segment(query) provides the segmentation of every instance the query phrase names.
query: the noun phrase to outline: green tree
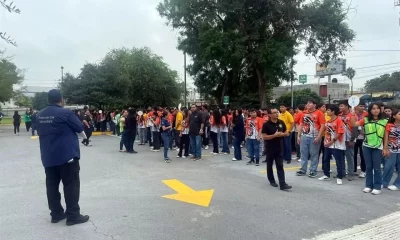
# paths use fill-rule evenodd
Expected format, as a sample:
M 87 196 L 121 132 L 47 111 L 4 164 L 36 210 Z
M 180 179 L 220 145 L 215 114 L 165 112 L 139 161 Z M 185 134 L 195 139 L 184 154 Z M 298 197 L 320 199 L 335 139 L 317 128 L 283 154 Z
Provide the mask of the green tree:
M 351 83 L 351 95 L 353 95 L 353 78 L 355 77 L 356 73 L 356 71 L 352 68 L 347 68 L 346 73 L 346 77 L 350 79 Z
M 0 102 L 3 103 L 10 100 L 13 96 L 14 92 L 13 90 L 13 86 L 17 84 L 21 84 L 23 79 L 21 72 L 14 63 L 9 60 L 10 59 L 4 58 L 1 54 L 0 57 Z
M 19 107 L 30 107 L 32 106 L 32 102 L 33 98 L 25 95 L 24 92 L 26 89 L 26 87 L 22 87 L 21 89 L 14 91 L 13 98 L 14 104 L 18 106 Z
M 38 93 L 35 93 L 35 94 L 32 100 L 32 105 L 33 109 L 40 110 L 41 110 L 47 106 L 48 104 L 48 93 L 46 92 L 42 92 Z
M 9 13 L 15 13 L 19 14 L 20 12 L 20 11 L 14 4 L 13 6 L 13 2 L 11 2 L 7 3 L 7 0 L 0 0 L 0 6 L 1 6 L 6 9 Z M 17 46 L 16 42 L 9 36 L 8 36 L 6 32 L 4 32 L 0 31 L 0 38 L 7 42 L 7 43 L 11 44 L 15 46 Z
M 172 70 L 164 63 L 162 58 L 152 53 L 150 49 L 146 48 L 137 48 L 127 49 L 123 48 L 110 51 L 99 64 L 87 64 L 81 69 L 81 73 L 76 77 L 67 73 L 62 84 L 61 82 L 61 89 L 67 102 L 71 104 L 86 104 L 93 105 L 99 108 L 109 108 L 134 106 L 140 107 L 156 105 L 171 106 L 176 106 L 181 98 L 183 91 L 182 86 L 178 81 L 178 76 L 177 72 Z
M 370 93 L 373 92 L 378 92 L 382 91 L 395 92 L 400 91 L 400 72 L 394 72 L 391 74 L 385 74 L 367 81 L 366 82 L 364 87 L 366 92 Z
M 194 77 L 194 81 L 201 94 L 208 98 L 214 98 L 221 104 L 224 95 L 229 95 L 234 102 L 240 99 L 253 100 L 252 93 L 258 92 L 258 101 L 261 106 L 265 106 L 268 97 L 267 92 L 284 81 L 290 81 L 294 64 L 291 59 L 297 52 L 296 48 L 301 44 L 305 45 L 305 53 L 325 61 L 335 58 L 343 53 L 354 38 L 354 32 L 350 30 L 345 22 L 347 14 L 340 0 L 317 0 L 307 3 L 303 0 L 287 1 L 279 1 L 223 0 L 219 1 L 197 0 L 164 0 L 157 8 L 161 16 L 166 18 L 169 25 L 180 32 L 178 48 L 189 55 L 194 63 L 188 67 L 189 74 Z
M 301 90 L 293 91 L 293 99 L 294 105 L 295 107 L 300 104 L 306 104 L 308 100 L 312 99 L 316 101 L 318 103 L 322 103 L 323 101 L 321 97 L 316 93 L 312 91 L 309 89 L 303 89 Z M 291 92 L 287 92 L 279 97 L 277 100 L 278 105 L 279 104 L 284 104 L 287 106 L 291 106 Z

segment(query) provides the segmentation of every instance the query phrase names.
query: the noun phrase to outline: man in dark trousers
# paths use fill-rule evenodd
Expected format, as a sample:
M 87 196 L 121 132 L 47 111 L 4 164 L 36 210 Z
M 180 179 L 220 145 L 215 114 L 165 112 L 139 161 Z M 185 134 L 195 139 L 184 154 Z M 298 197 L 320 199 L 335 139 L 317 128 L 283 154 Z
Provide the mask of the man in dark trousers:
M 193 104 L 191 107 L 192 114 L 190 115 L 189 124 L 189 130 L 190 146 L 193 152 L 193 156 L 191 159 L 195 161 L 197 161 L 201 160 L 202 140 L 202 136 L 204 133 L 204 114 L 198 110 L 197 106 Z
M 284 147 L 283 138 L 289 135 L 291 133 L 286 131 L 286 127 L 284 122 L 278 118 L 279 116 L 279 111 L 275 108 L 271 108 L 273 109 L 268 109 L 269 119 L 266 123 L 263 124 L 262 133 L 263 139 L 267 141 L 266 147 L 267 147 L 267 176 L 271 186 L 278 187 L 278 185 L 275 180 L 273 172 L 273 166 L 274 160 L 276 166 L 279 183 L 280 190 L 288 190 L 292 188 L 292 186 L 289 186 L 285 181 L 285 175 L 283 165 L 283 155 Z
M 77 132 L 86 140 L 86 137 L 82 123 L 72 111 L 62 107 L 63 101 L 62 96 L 59 90 L 53 89 L 48 92 L 48 106 L 37 114 L 37 130 L 39 135 L 41 156 L 42 163 L 45 169 L 46 177 L 47 198 L 51 217 L 51 222 L 56 223 L 67 218 L 66 225 L 71 225 L 83 223 L 89 221 L 89 216 L 80 214 L 79 200 L 80 188 L 79 172 L 80 168 L 79 162 L 80 156 L 79 142 Z M 61 180 L 64 186 L 64 196 L 66 204 L 66 209 L 65 213 L 61 203 L 61 195 L 59 191 L 59 186 Z

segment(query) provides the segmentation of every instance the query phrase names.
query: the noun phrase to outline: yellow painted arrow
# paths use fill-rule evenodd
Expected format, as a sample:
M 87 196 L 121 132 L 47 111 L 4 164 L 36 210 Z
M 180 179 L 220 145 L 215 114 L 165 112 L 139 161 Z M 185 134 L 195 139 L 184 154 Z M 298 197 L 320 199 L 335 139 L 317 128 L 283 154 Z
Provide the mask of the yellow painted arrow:
M 209 190 L 206 190 L 196 191 L 191 188 L 180 181 L 176 179 L 172 179 L 168 180 L 163 180 L 162 182 L 177 192 L 176 194 L 166 195 L 161 197 L 184 202 L 201 206 L 205 207 L 209 207 L 214 191 L 213 189 Z

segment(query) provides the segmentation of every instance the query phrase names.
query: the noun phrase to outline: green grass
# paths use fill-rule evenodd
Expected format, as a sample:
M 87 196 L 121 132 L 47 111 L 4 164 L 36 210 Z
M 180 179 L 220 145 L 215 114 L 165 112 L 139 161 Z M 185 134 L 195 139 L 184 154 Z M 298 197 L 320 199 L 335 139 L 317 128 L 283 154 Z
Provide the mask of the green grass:
M 1 124 L 12 124 L 12 119 L 13 121 L 12 117 L 3 117 L 2 121 L 1 119 Z M 25 123 L 24 122 L 23 118 L 21 118 L 21 124 Z

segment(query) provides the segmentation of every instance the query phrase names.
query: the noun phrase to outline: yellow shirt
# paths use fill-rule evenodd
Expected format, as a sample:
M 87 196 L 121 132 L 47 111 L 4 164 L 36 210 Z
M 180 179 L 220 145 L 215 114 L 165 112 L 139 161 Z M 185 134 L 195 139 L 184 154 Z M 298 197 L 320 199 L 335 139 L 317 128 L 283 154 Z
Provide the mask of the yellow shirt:
M 325 118 L 326 122 L 329 122 L 331 119 L 332 118 L 325 113 Z
M 181 126 L 183 119 L 183 115 L 181 111 L 178 111 L 176 115 L 175 124 L 175 126 L 176 130 L 181 131 L 182 129 L 182 124 Z
M 143 113 L 143 118 L 145 126 L 146 127 L 148 127 L 148 121 L 147 123 L 148 114 L 147 113 Z
M 279 119 L 283 121 L 285 123 L 286 129 L 289 132 L 291 132 L 293 127 L 294 120 L 292 114 L 291 116 L 290 112 L 286 111 L 285 112 L 280 114 L 279 117 Z

